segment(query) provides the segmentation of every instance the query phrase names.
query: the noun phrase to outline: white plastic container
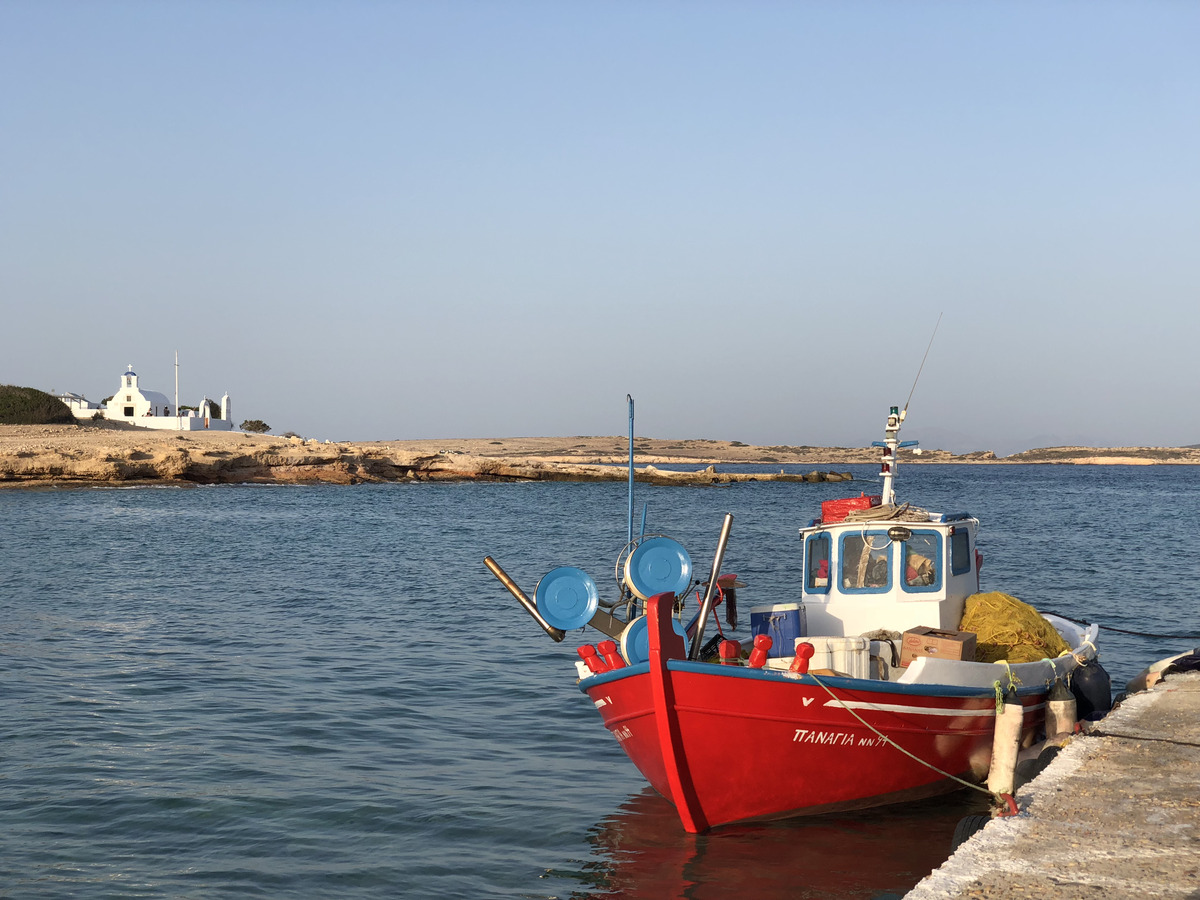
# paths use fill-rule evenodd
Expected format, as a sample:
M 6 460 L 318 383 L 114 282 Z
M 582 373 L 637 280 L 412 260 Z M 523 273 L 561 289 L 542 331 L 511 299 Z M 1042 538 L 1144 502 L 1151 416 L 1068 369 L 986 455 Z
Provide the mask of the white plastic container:
M 827 669 L 849 677 L 864 679 L 870 679 L 870 641 L 863 637 L 817 636 L 808 636 L 795 639 L 796 644 L 807 642 L 813 646 L 815 652 L 809 663 L 809 670 Z M 793 656 L 767 660 L 768 667 L 785 669 L 789 668 L 794 657 L 794 650 Z

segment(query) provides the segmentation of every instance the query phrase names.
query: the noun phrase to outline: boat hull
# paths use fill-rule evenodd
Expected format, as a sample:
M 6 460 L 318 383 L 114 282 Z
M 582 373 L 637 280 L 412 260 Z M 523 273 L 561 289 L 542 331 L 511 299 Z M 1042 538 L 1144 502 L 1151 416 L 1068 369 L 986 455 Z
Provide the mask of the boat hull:
M 632 762 L 657 791 L 674 803 L 688 832 L 734 822 L 870 807 L 939 794 L 962 787 L 950 775 L 976 782 L 986 776 L 991 756 L 996 704 L 993 690 L 932 685 L 916 686 L 838 677 L 792 676 L 783 672 L 687 661 L 676 636 L 652 627 L 650 662 L 585 679 L 580 685 Z M 1044 718 L 1045 687 L 1017 690 L 1024 710 L 1023 742 L 1031 743 Z

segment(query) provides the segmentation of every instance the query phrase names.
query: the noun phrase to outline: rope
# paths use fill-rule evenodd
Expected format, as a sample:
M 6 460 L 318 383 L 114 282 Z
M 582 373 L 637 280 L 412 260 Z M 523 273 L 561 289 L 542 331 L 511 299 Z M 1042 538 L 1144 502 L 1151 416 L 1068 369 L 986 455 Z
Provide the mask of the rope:
M 1117 628 L 1110 625 L 1098 626 L 1107 631 L 1136 636 L 1160 639 L 1187 640 L 1200 640 L 1200 635 L 1192 634 L 1168 634 L 1150 633 Z M 1042 610 L 1042 612 L 1048 613 L 1078 624 L 1089 626 L 1095 624 L 1084 619 L 1069 616 L 1050 610 Z
M 807 674 L 819 685 L 844 709 L 887 744 L 918 763 L 927 767 L 941 775 L 962 785 L 985 794 L 1001 805 L 1012 807 L 1012 799 L 1009 795 L 993 793 L 986 788 L 947 772 L 927 761 L 922 759 L 898 744 L 864 719 L 854 710 L 848 706 L 817 676 L 810 672 Z
M 723 640 L 725 636 L 721 624 L 720 617 L 717 611 L 717 607 L 724 599 L 724 592 L 718 583 L 715 589 L 715 593 L 713 603 L 710 611 L 713 617 L 719 635 Z M 684 594 L 680 595 L 679 604 L 680 621 L 683 622 L 684 600 L 687 592 Z M 701 594 L 698 587 L 695 592 L 697 602 L 699 606 L 703 606 Z M 706 584 L 706 582 L 695 581 L 696 585 Z M 769 622 L 774 623 L 774 617 L 769 617 Z M 696 626 L 699 627 L 699 621 Z M 688 591 L 692 588 L 689 586 Z
M 861 534 L 865 547 L 872 552 L 878 552 L 886 549 L 891 542 L 887 535 L 882 535 L 884 543 L 878 547 L 874 545 L 873 540 L 876 535 L 869 535 L 865 525 Z
M 1044 682 L 1049 692 L 1053 684 L 1057 679 L 1057 671 L 1054 667 L 1054 660 L 1048 657 L 1043 657 L 1040 661 L 1050 665 L 1050 677 L 1047 677 Z M 1059 656 L 1068 655 L 1070 651 L 1063 651 L 1065 652 Z
M 1022 682 L 1020 678 L 1014 674 L 1008 661 L 1004 659 L 1002 662 L 1006 669 L 1008 678 L 1008 690 L 1015 692 L 1018 686 L 1022 684 Z
M 1022 684 L 1021 680 L 1013 673 L 1010 665 L 1007 660 L 997 660 L 994 664 L 1003 664 L 1007 671 L 1008 683 L 1007 687 L 1002 686 L 1001 680 L 996 680 L 993 684 L 996 702 L 996 712 L 998 716 L 1001 713 L 1005 704 L 1005 696 L 1010 692 L 1015 692 L 1018 685 Z
M 1200 747 L 1200 743 L 1140 735 L 1126 734 L 1099 730 L 1085 732 L 1086 737 L 1104 737 L 1116 739 L 1157 742 L 1167 743 L 1179 746 L 1194 747 Z
M 928 511 L 922 508 L 912 506 L 909 501 L 899 505 L 893 504 L 884 504 L 874 507 L 852 510 L 845 517 L 846 523 L 860 523 L 869 524 L 873 522 L 891 520 L 926 522 L 930 519 Z

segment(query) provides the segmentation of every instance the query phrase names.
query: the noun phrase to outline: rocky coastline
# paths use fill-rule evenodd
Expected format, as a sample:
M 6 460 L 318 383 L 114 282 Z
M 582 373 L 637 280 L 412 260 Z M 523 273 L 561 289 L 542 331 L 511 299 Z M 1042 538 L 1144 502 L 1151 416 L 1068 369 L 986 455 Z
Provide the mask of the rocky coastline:
M 527 438 L 429 441 L 327 442 L 301 438 L 222 432 L 168 432 L 86 425 L 0 425 L 0 487 L 84 485 L 261 483 L 266 484 L 343 484 L 432 481 L 622 481 L 627 478 L 628 438 L 612 437 Z M 757 447 L 734 441 L 696 440 L 678 441 L 639 438 L 635 440 L 635 479 L 642 483 L 692 485 L 727 484 L 743 481 L 819 482 L 849 480 L 845 465 L 878 463 L 877 448 Z M 918 455 L 904 450 L 904 463 L 1010 464 L 1015 463 L 1085 464 L 1200 464 L 1200 448 L 1050 448 L 999 458 L 987 451 L 961 455 L 930 449 Z M 725 467 L 750 465 L 813 466 L 803 474 L 766 471 L 752 474 L 725 471 Z

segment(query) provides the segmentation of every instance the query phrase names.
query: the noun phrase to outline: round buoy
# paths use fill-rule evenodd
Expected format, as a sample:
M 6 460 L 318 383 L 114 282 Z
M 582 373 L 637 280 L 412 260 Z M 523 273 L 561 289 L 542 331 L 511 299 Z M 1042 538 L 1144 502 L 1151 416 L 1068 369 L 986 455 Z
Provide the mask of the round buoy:
M 589 622 L 598 608 L 598 590 L 596 584 L 586 572 L 574 567 L 565 566 L 553 569 L 539 581 L 535 589 L 535 603 L 538 610 L 550 625 L 564 631 L 581 628 Z
M 692 562 L 685 548 L 675 540 L 665 537 L 653 537 L 642 541 L 626 560 L 624 574 L 625 585 L 639 598 L 644 600 L 657 594 L 669 592 L 678 595 L 686 591 L 690 585 L 692 574 Z
M 624 629 L 620 637 L 620 645 L 621 653 L 630 666 L 649 661 L 648 619 L 644 615 L 636 618 Z M 686 640 L 686 630 L 680 622 L 672 616 L 672 624 L 675 632 Z

